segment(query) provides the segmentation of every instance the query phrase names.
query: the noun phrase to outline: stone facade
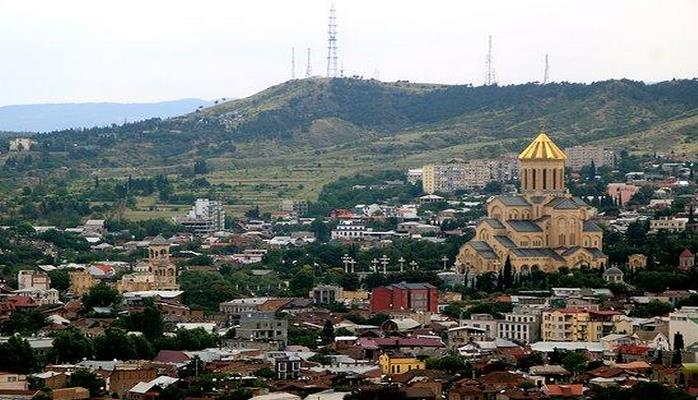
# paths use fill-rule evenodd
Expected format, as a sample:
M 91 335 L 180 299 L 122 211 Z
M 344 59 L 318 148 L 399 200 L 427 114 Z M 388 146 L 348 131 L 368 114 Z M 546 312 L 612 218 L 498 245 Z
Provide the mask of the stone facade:
M 545 133 L 541 133 L 519 156 L 520 164 L 520 193 L 495 196 L 488 200 L 486 206 L 487 216 L 478 223 L 474 239 L 463 245 L 457 257 L 456 264 L 459 272 L 468 274 L 469 278 L 489 272 L 499 273 L 508 257 L 515 273 L 528 273 L 535 268 L 549 273 L 563 267 L 575 267 L 588 266 L 602 269 L 607 263 L 607 257 L 602 251 L 602 229 L 590 220 L 594 210 L 581 199 L 570 194 L 565 187 L 564 174 L 566 156 Z

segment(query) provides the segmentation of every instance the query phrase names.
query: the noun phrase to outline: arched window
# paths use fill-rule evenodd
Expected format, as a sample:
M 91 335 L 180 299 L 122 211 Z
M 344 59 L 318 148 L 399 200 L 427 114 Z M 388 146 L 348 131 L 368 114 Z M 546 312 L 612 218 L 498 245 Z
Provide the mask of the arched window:
M 559 233 L 559 245 L 561 246 L 565 246 L 565 236 L 562 232 L 560 235 Z

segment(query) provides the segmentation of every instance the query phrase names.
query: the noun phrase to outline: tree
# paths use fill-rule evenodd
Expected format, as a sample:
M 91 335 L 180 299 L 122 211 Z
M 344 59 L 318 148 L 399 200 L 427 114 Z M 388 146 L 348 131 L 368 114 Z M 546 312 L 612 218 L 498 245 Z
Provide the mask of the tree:
M 677 365 L 682 363 L 682 352 L 684 348 L 684 340 L 683 336 L 680 332 L 676 332 L 674 336 L 674 352 L 672 358 L 672 365 Z
M 137 350 L 132 336 L 127 334 L 123 329 L 111 327 L 106 329 L 104 335 L 98 336 L 94 339 L 95 351 L 97 359 L 106 360 L 118 359 L 121 360 L 129 360 L 138 358 Z
M 511 261 L 509 256 L 508 255 L 504 264 L 502 275 L 502 281 L 504 290 L 505 289 L 511 288 L 513 284 L 513 278 L 514 280 Z
M 36 309 L 24 309 L 14 312 L 11 316 L 2 326 L 2 331 L 8 334 L 19 334 L 23 336 L 35 335 L 39 330 L 48 324 L 48 322 L 44 314 Z
M 268 367 L 264 367 L 255 371 L 254 375 L 259 378 L 272 379 L 276 376 L 274 372 Z
M 322 342 L 325 344 L 331 343 L 334 339 L 335 335 L 335 332 L 334 327 L 331 320 L 326 320 L 322 330 L 321 339 L 322 337 Z
M 94 398 L 102 395 L 106 386 L 104 379 L 88 369 L 81 368 L 72 372 L 70 376 L 70 385 L 73 387 L 82 387 L 88 389 L 91 397 Z
M 25 374 L 31 372 L 36 369 L 37 364 L 35 355 L 27 340 L 19 336 L 11 336 L 6 343 L 0 343 L 0 371 L 5 371 Z
M 561 362 L 562 366 L 575 375 L 584 371 L 587 363 L 587 359 L 583 353 L 574 351 L 576 352 L 569 352 L 563 356 Z
M 121 296 L 117 291 L 104 283 L 100 283 L 92 287 L 82 298 L 83 306 L 89 309 L 96 307 L 106 307 L 120 303 Z
M 299 296 L 307 296 L 309 292 L 315 285 L 315 278 L 312 267 L 305 265 L 297 272 L 293 276 L 289 282 L 289 288 L 294 295 Z
M 129 330 L 142 332 L 145 337 L 149 340 L 153 340 L 161 336 L 164 328 L 164 322 L 161 312 L 151 303 L 146 306 L 142 312 L 130 314 L 122 319 L 123 325 Z
M 64 269 L 56 269 L 48 272 L 48 274 L 51 280 L 51 287 L 56 289 L 60 291 L 65 291 L 69 289 L 70 285 L 70 280 L 68 271 Z
M 484 193 L 493 195 L 502 193 L 503 189 L 504 189 L 504 185 L 499 181 L 491 180 L 493 181 L 490 181 L 484 186 L 483 191 Z
M 207 164 L 205 160 L 196 160 L 194 164 L 194 173 L 198 175 L 203 174 L 209 173 L 209 169 Z
M 73 327 L 61 331 L 59 331 L 53 341 L 53 351 L 58 362 L 73 363 L 84 358 L 91 358 L 94 353 L 94 344 L 91 339 L 87 338 L 81 331 Z

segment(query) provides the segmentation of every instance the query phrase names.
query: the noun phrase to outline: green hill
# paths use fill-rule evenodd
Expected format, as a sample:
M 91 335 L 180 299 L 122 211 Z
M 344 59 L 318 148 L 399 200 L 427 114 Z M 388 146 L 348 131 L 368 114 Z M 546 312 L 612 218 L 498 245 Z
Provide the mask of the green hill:
M 190 175 L 195 160 L 205 160 L 212 169 L 206 176 L 210 182 L 232 185 L 226 194 L 236 198 L 241 208 L 258 203 L 271 205 L 286 197 L 314 198 L 323 183 L 357 171 L 415 167 L 454 156 L 490 156 L 509 151 L 518 151 L 536 133 L 542 123 L 561 146 L 585 143 L 615 145 L 639 152 L 675 150 L 685 152 L 698 152 L 698 80 L 675 80 L 650 85 L 628 80 L 614 80 L 585 84 L 562 83 L 479 87 L 401 82 L 387 83 L 371 80 L 314 78 L 284 82 L 247 98 L 226 102 L 178 117 L 163 120 L 157 119 L 103 128 L 60 131 L 36 136 L 38 144 L 29 155 L 2 155 L 0 175 L 6 184 L 28 176 L 46 178 L 57 175 L 80 179 L 97 175 L 101 177 L 150 176 L 161 172 L 174 176 Z

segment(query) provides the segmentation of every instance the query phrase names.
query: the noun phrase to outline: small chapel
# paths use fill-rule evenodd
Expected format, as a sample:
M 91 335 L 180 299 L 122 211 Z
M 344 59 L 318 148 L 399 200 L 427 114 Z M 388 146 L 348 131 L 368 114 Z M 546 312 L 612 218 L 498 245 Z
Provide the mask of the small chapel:
M 462 246 L 456 259 L 456 267 L 458 271 L 472 277 L 489 272 L 499 272 L 509 257 L 514 274 L 527 274 L 536 269 L 546 272 L 555 271 L 562 267 L 576 268 L 583 266 L 603 269 L 607 264 L 607 257 L 602 250 L 603 230 L 591 220 L 593 209 L 581 199 L 570 194 L 565 186 L 565 162 L 567 157 L 545 132 L 541 132 L 519 155 L 520 167 L 520 189 L 518 193 L 490 197 L 485 205 L 487 216 L 478 222 L 474 238 Z

